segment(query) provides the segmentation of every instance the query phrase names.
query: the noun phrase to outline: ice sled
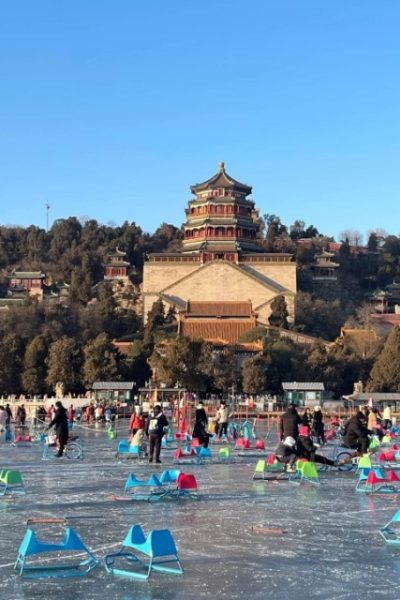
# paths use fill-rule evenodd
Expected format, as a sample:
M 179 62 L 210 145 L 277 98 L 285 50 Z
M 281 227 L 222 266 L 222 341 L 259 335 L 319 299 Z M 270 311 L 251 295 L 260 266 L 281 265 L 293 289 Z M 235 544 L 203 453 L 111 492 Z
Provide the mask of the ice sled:
M 108 573 L 115 575 L 143 579 L 148 579 L 154 571 L 177 575 L 181 575 L 183 571 L 178 555 L 174 539 L 169 529 L 152 530 L 146 537 L 140 525 L 137 524 L 132 526 L 122 542 L 120 550 L 115 553 L 109 554 L 104 557 L 104 565 Z M 119 559 L 123 559 L 127 564 L 127 568 L 121 568 L 115 565 Z M 143 571 L 129 568 L 135 566 Z M 136 556 L 138 552 L 141 557 Z
M 130 443 L 126 440 L 122 440 L 118 443 L 117 452 L 117 459 L 122 455 L 131 458 L 141 458 L 144 454 L 140 446 L 128 444 Z
M 14 567 L 22 577 L 29 579 L 33 579 L 57 577 L 81 577 L 86 575 L 100 563 L 79 537 L 75 530 L 69 527 L 65 528 L 64 538 L 58 542 L 42 540 L 38 539 L 33 529 L 28 526 L 18 551 L 18 556 Z M 50 553 L 54 553 L 52 559 L 45 558 L 41 563 L 35 560 L 34 564 L 28 562 L 28 558 Z M 61 552 L 68 552 L 68 557 L 63 558 Z M 83 553 L 85 558 L 80 560 Z M 71 556 L 71 552 L 77 553 Z
M 379 530 L 380 535 L 381 535 L 387 544 L 397 545 L 400 544 L 400 531 L 394 526 L 398 526 L 400 522 L 400 510 L 395 513 L 395 514 L 385 526 Z
M 189 449 L 189 448 L 184 449 L 179 448 L 175 451 L 174 458 L 174 463 L 179 464 L 192 464 L 197 462 L 197 454 L 194 448 Z
M 296 463 L 296 472 L 288 477 L 290 482 L 297 483 L 307 482 L 313 484 L 318 485 L 320 484 L 318 472 L 315 463 L 310 461 L 302 460 L 298 460 Z
M 381 469 L 377 468 L 378 469 L 371 469 L 367 475 L 364 485 L 357 484 L 356 490 L 368 493 L 400 493 L 400 481 L 394 470 L 389 470 L 385 475 Z
M 166 487 L 161 482 L 157 475 L 153 474 L 146 480 L 139 480 L 134 473 L 131 473 L 125 483 L 124 494 L 135 500 L 157 500 L 167 493 Z
M 20 471 L 15 470 L 3 469 L 0 473 L 0 496 L 13 495 L 25 495 L 25 489 Z

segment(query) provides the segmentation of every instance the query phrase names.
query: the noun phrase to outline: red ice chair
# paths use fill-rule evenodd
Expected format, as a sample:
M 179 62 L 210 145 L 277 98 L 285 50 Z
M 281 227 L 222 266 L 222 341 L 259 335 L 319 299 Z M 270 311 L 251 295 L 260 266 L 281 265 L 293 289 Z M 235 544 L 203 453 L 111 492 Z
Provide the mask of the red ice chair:
M 259 450 L 263 450 L 265 449 L 265 445 L 263 440 L 256 440 L 255 444 L 255 448 Z

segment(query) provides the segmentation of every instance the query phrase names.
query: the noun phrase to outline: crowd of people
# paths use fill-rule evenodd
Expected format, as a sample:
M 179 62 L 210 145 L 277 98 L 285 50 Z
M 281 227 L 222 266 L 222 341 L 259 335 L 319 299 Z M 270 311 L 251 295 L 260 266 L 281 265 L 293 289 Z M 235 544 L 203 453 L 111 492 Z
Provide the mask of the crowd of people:
M 330 459 L 323 455 L 317 453 L 318 448 L 326 444 L 325 428 L 323 416 L 320 405 L 315 406 L 312 412 L 308 406 L 302 415 L 300 415 L 295 404 L 290 404 L 289 408 L 282 415 L 279 426 L 280 442 L 275 452 L 277 459 L 286 466 L 286 470 L 290 472 L 295 470 L 295 464 L 297 460 L 303 458 L 313 462 L 324 464 L 330 466 L 338 466 L 339 462 Z M 386 407 L 382 416 L 378 409 L 371 404 L 362 408 L 341 425 L 337 417 L 332 417 L 330 425 L 335 428 L 341 428 L 342 442 L 344 447 L 355 451 L 355 456 L 368 455 L 371 438 L 374 434 L 381 440 L 386 429 L 390 428 L 392 424 L 390 407 Z

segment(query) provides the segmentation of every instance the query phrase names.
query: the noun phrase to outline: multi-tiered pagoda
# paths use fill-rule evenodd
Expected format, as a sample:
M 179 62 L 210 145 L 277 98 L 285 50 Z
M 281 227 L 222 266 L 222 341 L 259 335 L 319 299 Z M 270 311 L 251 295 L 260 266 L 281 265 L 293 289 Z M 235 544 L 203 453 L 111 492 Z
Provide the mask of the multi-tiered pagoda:
M 144 265 L 143 284 L 143 304 L 145 321 L 154 302 L 161 299 L 167 307 L 172 305 L 178 314 L 180 332 L 185 335 L 221 340 L 225 339 L 231 343 L 258 323 L 267 325 L 271 309 L 271 302 L 280 295 L 285 297 L 289 313 L 289 320 L 294 320 L 294 299 L 296 292 L 296 267 L 289 253 L 265 253 L 258 238 L 258 213 L 253 200 L 249 198 L 253 188 L 232 178 L 225 170 L 224 163 L 220 163 L 216 175 L 202 183 L 191 186 L 193 198 L 189 200 L 184 227 L 183 247 L 181 253 L 151 253 Z
M 260 248 L 256 238 L 258 229 L 258 213 L 252 200 L 247 198 L 252 192 L 252 188 L 245 184 L 238 182 L 227 174 L 223 162 L 220 162 L 217 174 L 205 182 L 191 186 L 191 190 L 195 198 L 189 201 L 189 206 L 186 210 L 187 220 L 184 226 L 183 253 L 189 253 L 194 252 L 201 253 L 204 262 L 216 259 L 224 259 L 230 261 L 238 262 L 241 252 L 260 252 Z

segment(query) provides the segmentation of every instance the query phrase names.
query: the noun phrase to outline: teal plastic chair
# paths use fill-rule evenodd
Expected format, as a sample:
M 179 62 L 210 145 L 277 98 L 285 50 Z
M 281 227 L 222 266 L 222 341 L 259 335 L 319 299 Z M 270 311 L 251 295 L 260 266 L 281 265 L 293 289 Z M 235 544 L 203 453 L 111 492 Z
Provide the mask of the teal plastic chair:
M 394 545 L 400 545 L 400 530 L 396 529 L 392 526 L 399 525 L 400 521 L 400 510 L 395 513 L 395 514 L 385 526 L 379 530 L 380 535 L 381 535 L 387 544 Z
M 115 575 L 140 579 L 148 579 L 154 571 L 177 575 L 181 575 L 183 571 L 178 555 L 174 539 L 169 529 L 153 530 L 146 537 L 140 525 L 137 524 L 132 526 L 123 541 L 120 550 L 115 553 L 109 554 L 104 557 L 104 565 L 108 573 Z M 131 567 L 134 563 L 140 570 L 134 570 L 131 568 L 120 568 L 115 564 L 122 558 Z
M 198 450 L 197 446 L 195 449 L 197 453 L 197 459 L 199 464 L 202 464 L 207 463 L 212 461 L 212 453 L 210 449 L 208 448 L 200 447 Z
M 66 528 L 63 541 L 57 542 L 50 542 L 38 540 L 34 531 L 30 528 L 28 528 L 18 550 L 18 556 L 14 567 L 19 573 L 23 577 L 27 579 L 33 579 L 57 577 L 78 577 L 85 576 L 100 563 L 79 537 L 73 528 Z M 28 562 L 28 558 L 37 555 L 41 555 L 46 553 L 55 553 L 54 560 L 39 564 L 35 561 L 33 565 Z M 86 558 L 77 562 L 72 558 L 72 562 L 65 563 L 61 562 L 62 558 L 60 553 L 66 551 L 70 554 L 73 551 L 79 552 L 76 558 L 84 553 Z

